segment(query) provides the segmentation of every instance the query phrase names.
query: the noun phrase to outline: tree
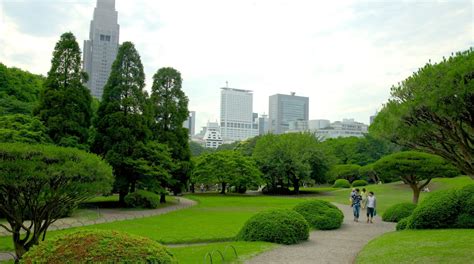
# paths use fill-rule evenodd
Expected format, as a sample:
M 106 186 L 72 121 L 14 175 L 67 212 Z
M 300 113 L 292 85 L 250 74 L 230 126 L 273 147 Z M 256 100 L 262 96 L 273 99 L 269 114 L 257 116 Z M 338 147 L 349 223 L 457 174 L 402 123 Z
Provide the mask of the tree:
M 381 179 L 386 182 L 391 182 L 400 179 L 406 184 L 410 185 L 413 191 L 413 202 L 418 203 L 420 193 L 423 188 L 429 184 L 432 178 L 441 177 L 453 177 L 459 175 L 459 171 L 453 166 L 442 158 L 438 156 L 426 153 L 411 151 L 407 151 L 389 155 L 381 159 L 374 164 L 374 169 Z
M 248 187 L 257 185 L 261 182 L 260 177 L 261 174 L 252 158 L 244 156 L 236 151 L 228 150 L 224 150 L 216 152 L 202 155 L 197 158 L 193 173 L 193 180 L 198 183 L 213 184 L 221 184 L 221 194 L 225 194 L 227 187 L 235 187 L 238 192 L 245 192 Z
M 52 142 L 47 133 L 47 129 L 42 123 L 42 122 L 35 117 L 27 115 L 21 114 L 15 114 L 13 115 L 8 115 L 0 116 L 0 142 L 13 142 L 36 143 L 46 144 Z
M 213 148 L 206 148 L 204 147 L 200 144 L 196 142 L 190 140 L 189 145 L 191 153 L 191 156 L 194 157 L 200 156 L 201 154 L 208 153 L 215 151 Z
M 152 91 L 150 101 L 153 108 L 153 114 L 155 123 L 152 127 L 154 139 L 163 144 L 167 144 L 171 151 L 171 155 L 176 165 L 175 169 L 171 172 L 173 180 L 170 186 L 175 194 L 180 193 L 184 187 L 186 187 L 189 179 L 191 162 L 190 163 L 191 154 L 188 141 L 189 137 L 187 129 L 183 127 L 183 123 L 188 117 L 188 99 L 181 88 L 182 82 L 181 74 L 177 70 L 168 67 L 159 69 L 153 77 Z
M 32 145 L 20 143 L 0 143 L 0 212 L 5 216 L 9 226 L 0 224 L 5 229 L 12 234 L 16 254 L 19 258 L 34 245 L 37 245 L 40 239 L 44 240 L 49 226 L 62 216 L 64 211 L 75 207 L 80 202 L 96 194 L 109 192 L 112 184 L 112 169 L 97 156 L 74 148 L 65 148 L 49 145 Z
M 51 67 L 44 84 L 44 89 L 40 95 L 38 108 L 34 111 L 48 129 L 48 133 L 51 138 L 56 144 L 66 146 L 72 146 L 87 149 L 88 135 L 88 131 L 91 124 L 92 111 L 91 108 L 91 97 L 90 92 L 83 84 L 87 79 L 87 74 L 82 71 L 81 56 L 81 52 L 75 37 L 72 33 L 64 33 L 55 47 L 51 63 Z
M 134 156 L 136 151 L 143 145 L 150 136 L 150 123 L 146 101 L 146 95 L 144 91 L 145 83 L 145 77 L 140 57 L 134 46 L 131 42 L 124 42 L 119 49 L 116 59 L 113 64 L 110 76 L 105 86 L 101 104 L 98 110 L 96 124 L 96 134 L 92 148 L 93 152 L 101 155 L 111 164 L 114 169 L 115 181 L 114 187 L 119 193 L 119 200 L 122 205 L 124 204 L 124 197 L 131 191 L 132 183 L 136 182 L 140 169 L 135 166 Z
M 332 181 L 339 179 L 345 179 L 351 182 L 360 178 L 359 169 L 360 171 L 361 166 L 354 164 L 343 164 L 341 165 L 337 165 L 333 166 L 329 172 L 330 177 Z
M 401 83 L 391 88 L 391 98 L 378 115 L 370 128 L 370 133 L 407 147 L 418 150 L 438 155 L 449 161 L 474 179 L 474 52 L 472 48 L 467 51 L 458 53 L 436 64 L 429 63 Z
M 378 183 L 380 180 L 375 170 L 374 169 L 374 164 L 372 163 L 361 167 L 360 166 L 359 173 L 360 177 L 363 179 L 367 179 L 368 181 L 369 182 Z

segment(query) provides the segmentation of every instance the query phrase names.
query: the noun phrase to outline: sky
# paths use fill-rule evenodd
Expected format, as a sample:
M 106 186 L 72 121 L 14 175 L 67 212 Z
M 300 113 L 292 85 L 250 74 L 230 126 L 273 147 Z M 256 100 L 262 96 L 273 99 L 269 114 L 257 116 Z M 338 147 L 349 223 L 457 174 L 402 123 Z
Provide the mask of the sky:
M 151 77 L 160 67 L 173 67 L 181 72 L 183 79 L 183 90 L 189 98 L 189 109 L 197 112 L 196 132 L 209 121 L 215 121 L 219 119 L 220 89 L 229 83 L 229 87 L 254 91 L 253 110 L 259 114 L 268 113 L 268 97 L 276 93 L 309 96 L 309 119 L 328 119 L 332 121 L 352 118 L 365 124 L 390 96 L 390 87 L 407 78 L 426 63 L 439 61 L 455 52 L 474 47 L 474 0 L 426 1 L 381 1 L 251 0 L 116 0 L 120 29 L 120 42 L 133 41 L 144 64 L 148 90 L 151 85 Z M 96 0 L 0 0 L 0 62 L 44 75 L 48 72 L 54 46 L 62 33 L 70 31 L 75 35 L 81 47 L 89 35 L 89 28 Z

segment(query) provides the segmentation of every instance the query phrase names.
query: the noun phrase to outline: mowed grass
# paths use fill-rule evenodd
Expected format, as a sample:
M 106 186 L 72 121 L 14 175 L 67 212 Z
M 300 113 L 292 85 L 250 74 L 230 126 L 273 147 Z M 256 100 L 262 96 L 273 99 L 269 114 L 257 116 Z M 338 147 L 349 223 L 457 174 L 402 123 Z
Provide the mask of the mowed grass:
M 264 242 L 222 242 L 220 243 L 213 243 L 205 245 L 199 245 L 173 248 L 169 248 L 169 250 L 178 260 L 180 264 L 210 263 L 210 259 L 212 256 L 212 263 L 228 263 L 238 261 L 239 263 L 250 258 L 263 251 L 267 251 L 278 246 L 275 244 Z M 224 262 L 222 259 L 220 253 L 224 256 Z M 237 257 L 233 250 L 236 249 Z M 204 259 L 208 260 L 205 263 Z
M 474 259 L 474 229 L 452 229 L 448 230 L 410 230 L 387 233 L 369 242 L 357 256 L 356 263 L 386 263 L 384 264 L 412 263 L 473 263 Z

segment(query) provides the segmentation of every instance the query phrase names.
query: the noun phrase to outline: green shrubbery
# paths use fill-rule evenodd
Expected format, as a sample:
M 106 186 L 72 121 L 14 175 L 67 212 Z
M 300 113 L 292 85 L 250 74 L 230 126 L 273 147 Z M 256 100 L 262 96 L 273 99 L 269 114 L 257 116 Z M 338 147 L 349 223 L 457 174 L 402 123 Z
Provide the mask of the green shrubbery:
M 351 185 L 348 180 L 344 179 L 337 179 L 334 183 L 333 188 L 350 188 L 351 186 Z
M 408 203 L 402 203 L 396 204 L 388 208 L 385 212 L 382 217 L 383 221 L 390 222 L 397 222 L 404 218 L 405 218 L 411 215 L 416 207 L 416 204 L 410 203 L 406 202 Z
M 341 210 L 332 204 L 326 201 L 318 200 L 310 200 L 312 201 L 303 202 L 295 206 L 294 210 L 303 216 L 312 228 L 323 230 L 336 229 L 340 227 L 343 221 L 344 216 Z
M 411 219 L 409 218 L 411 217 L 405 217 L 398 221 L 398 222 L 396 226 L 396 230 L 398 231 L 407 229 L 409 223 Z
M 154 193 L 142 190 L 138 190 L 134 192 L 129 194 L 125 197 L 125 202 L 128 207 L 137 208 L 145 208 L 154 209 L 159 207 L 160 203 L 160 196 Z
M 43 242 L 33 248 L 24 255 L 21 263 L 158 263 L 163 264 L 172 263 L 176 263 L 175 259 L 167 250 L 164 246 L 148 238 L 128 234 L 115 231 L 103 230 L 85 230 L 71 233 Z
M 368 184 L 368 182 L 364 180 L 354 180 L 356 181 L 352 182 L 352 187 L 356 187 L 369 185 Z
M 293 210 L 285 209 L 275 209 L 277 210 L 272 210 L 261 212 L 253 216 L 246 222 L 237 236 L 237 239 L 247 241 L 264 241 L 282 244 L 294 244 L 300 241 L 309 239 L 309 226 L 303 216 Z

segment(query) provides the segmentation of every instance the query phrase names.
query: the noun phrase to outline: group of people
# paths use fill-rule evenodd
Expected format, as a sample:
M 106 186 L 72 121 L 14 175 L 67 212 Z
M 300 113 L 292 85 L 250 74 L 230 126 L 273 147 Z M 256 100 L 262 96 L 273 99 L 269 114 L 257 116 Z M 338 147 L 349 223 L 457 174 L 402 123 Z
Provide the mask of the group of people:
M 373 223 L 373 218 L 376 214 L 376 199 L 373 191 L 368 192 L 364 187 L 361 192 L 358 188 L 353 188 L 349 198 L 352 209 L 353 207 L 354 221 L 359 222 L 360 211 L 362 207 L 362 209 L 366 209 L 367 223 Z

